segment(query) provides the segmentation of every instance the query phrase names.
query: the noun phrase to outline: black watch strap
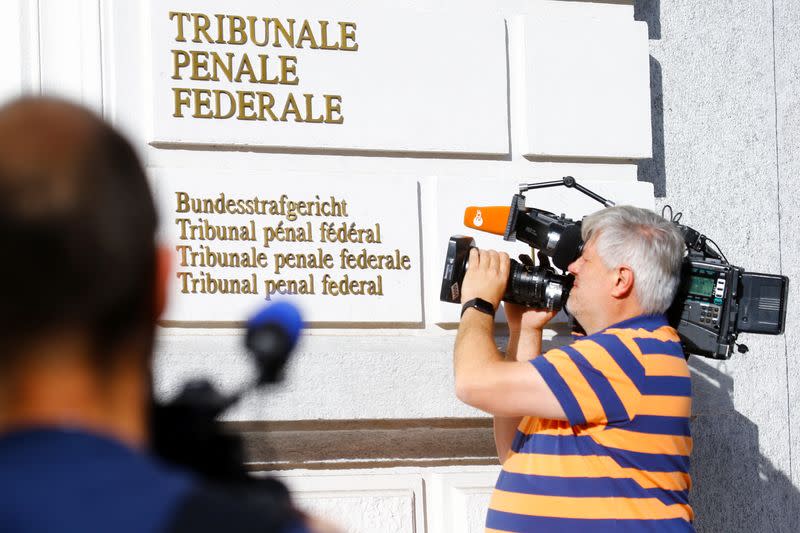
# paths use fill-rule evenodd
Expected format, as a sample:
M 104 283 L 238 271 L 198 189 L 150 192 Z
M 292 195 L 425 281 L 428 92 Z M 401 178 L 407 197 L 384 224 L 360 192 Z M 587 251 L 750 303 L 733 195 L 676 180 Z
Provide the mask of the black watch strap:
M 461 317 L 468 308 L 474 308 L 479 311 L 494 317 L 495 313 L 494 306 L 489 302 L 481 298 L 474 298 L 464 303 L 462 306 Z

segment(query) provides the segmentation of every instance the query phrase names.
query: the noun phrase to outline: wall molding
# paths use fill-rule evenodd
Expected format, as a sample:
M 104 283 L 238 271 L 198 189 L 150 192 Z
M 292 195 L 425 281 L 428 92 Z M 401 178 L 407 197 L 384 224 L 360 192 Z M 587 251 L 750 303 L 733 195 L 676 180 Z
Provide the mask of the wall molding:
M 493 439 L 491 418 L 442 418 L 434 419 L 303 420 L 297 421 L 228 422 L 222 424 L 227 430 L 240 434 L 244 440 L 249 469 L 255 470 L 385 468 L 405 466 L 495 465 L 497 461 Z

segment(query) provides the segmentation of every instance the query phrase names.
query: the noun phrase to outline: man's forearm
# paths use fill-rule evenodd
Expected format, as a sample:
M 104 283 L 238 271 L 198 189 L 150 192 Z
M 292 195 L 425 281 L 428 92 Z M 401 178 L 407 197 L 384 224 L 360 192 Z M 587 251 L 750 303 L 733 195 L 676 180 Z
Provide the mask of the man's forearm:
M 493 331 L 494 323 L 492 317 L 474 309 L 468 309 L 462 317 L 456 339 L 454 351 L 454 371 L 457 388 L 466 387 L 480 379 L 481 369 L 492 362 L 501 361 L 502 357 L 494 342 Z
M 516 360 L 521 361 L 528 361 L 537 357 L 542 353 L 542 339 L 543 333 L 541 329 L 529 329 L 519 334 L 519 338 L 514 355 Z
M 480 380 L 483 366 L 502 359 L 493 339 L 493 321 L 492 317 L 473 310 L 468 310 L 462 318 L 456 340 L 454 352 L 454 367 L 457 396 L 466 403 L 471 404 L 470 390 L 477 385 L 475 380 Z M 496 447 L 500 461 L 504 461 L 512 445 L 516 428 L 522 417 L 504 417 L 494 416 L 494 433 Z M 509 349 L 515 350 L 519 336 L 509 340 Z M 510 359 L 507 352 L 505 360 L 513 360 L 513 355 Z
M 537 356 L 541 353 L 542 334 L 541 330 L 530 330 L 521 335 L 520 331 L 512 330 L 509 334 L 509 340 L 504 360 L 511 361 L 525 361 Z M 499 461 L 504 463 L 512 447 L 517 429 L 523 417 L 507 417 L 495 416 L 493 422 L 494 438 Z

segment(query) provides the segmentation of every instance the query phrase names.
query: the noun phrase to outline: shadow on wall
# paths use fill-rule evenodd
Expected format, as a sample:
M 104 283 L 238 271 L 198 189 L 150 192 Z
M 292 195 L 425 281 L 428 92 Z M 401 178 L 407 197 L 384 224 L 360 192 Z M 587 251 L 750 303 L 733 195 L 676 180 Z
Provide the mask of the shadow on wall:
M 651 56 L 650 61 L 651 118 L 651 125 L 653 140 L 653 155 L 652 159 L 640 161 L 638 165 L 638 181 L 653 183 L 655 197 L 666 197 L 666 187 L 663 114 L 663 87 L 661 66 L 659 62 Z M 646 22 L 648 27 L 648 36 L 650 40 L 661 40 L 660 5 L 660 0 L 634 0 L 634 20 Z
M 663 88 L 661 65 L 656 59 L 650 56 L 650 83 L 651 105 L 651 124 L 653 143 L 653 157 L 650 159 L 638 161 L 638 181 L 653 183 L 655 197 L 666 197 L 666 182 L 664 136 L 664 121 Z
M 660 0 L 635 0 L 634 5 L 634 20 L 647 22 L 648 26 L 648 33 L 649 39 L 654 40 L 661 39 L 660 8 Z
M 693 483 L 690 499 L 695 512 L 695 525 L 698 533 L 779 532 L 794 533 L 800 530 L 800 492 L 786 475 L 778 470 L 759 452 L 759 427 L 735 410 L 733 404 L 733 379 L 696 357 L 691 357 L 689 361 L 694 392 L 692 431 L 694 446 L 691 463 Z

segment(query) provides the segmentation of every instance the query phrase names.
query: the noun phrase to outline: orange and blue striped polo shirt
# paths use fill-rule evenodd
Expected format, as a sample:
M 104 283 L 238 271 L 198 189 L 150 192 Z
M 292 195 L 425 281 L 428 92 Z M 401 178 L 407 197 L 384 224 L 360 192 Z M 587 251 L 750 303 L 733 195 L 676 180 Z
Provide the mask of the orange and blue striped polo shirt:
M 629 319 L 531 360 L 559 401 L 569 420 L 561 421 L 525 417 L 519 426 L 511 451 L 504 464 L 491 499 L 487 516 L 487 531 L 538 532 L 691 532 L 693 515 L 688 499 L 690 486 L 689 461 L 692 445 L 689 424 L 691 409 L 691 387 L 690 374 L 677 334 L 663 316 L 648 315 Z

